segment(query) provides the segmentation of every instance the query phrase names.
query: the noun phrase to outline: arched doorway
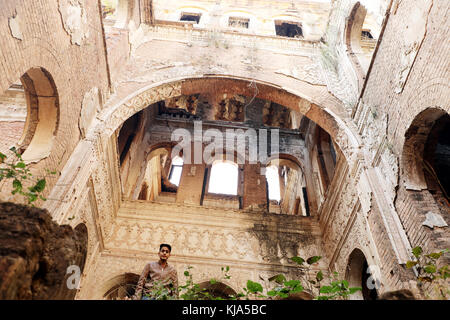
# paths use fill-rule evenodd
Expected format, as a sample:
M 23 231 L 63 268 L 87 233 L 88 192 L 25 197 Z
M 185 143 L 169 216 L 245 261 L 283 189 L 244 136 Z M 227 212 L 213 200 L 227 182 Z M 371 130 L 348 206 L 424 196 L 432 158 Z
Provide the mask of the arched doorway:
M 225 299 L 223 300 L 229 299 L 233 296 L 236 296 L 236 291 L 234 290 L 229 286 L 221 282 L 216 282 L 212 284 L 209 280 L 204 282 L 199 283 L 200 289 L 205 289 L 206 293 L 208 293 L 211 297 L 216 298 Z
M 139 279 L 139 275 L 132 273 L 125 273 L 115 277 L 110 280 L 108 284 L 109 289 L 104 293 L 103 298 L 109 300 L 125 300 L 130 299 L 134 296 L 137 283 Z
M 376 300 L 378 296 L 376 289 L 373 284 L 372 279 L 370 279 L 371 275 L 368 264 L 363 252 L 358 249 L 354 249 L 350 255 L 348 261 L 346 273 L 346 278 L 349 283 L 349 287 L 359 287 L 363 289 L 350 296 L 351 299 L 358 300 Z

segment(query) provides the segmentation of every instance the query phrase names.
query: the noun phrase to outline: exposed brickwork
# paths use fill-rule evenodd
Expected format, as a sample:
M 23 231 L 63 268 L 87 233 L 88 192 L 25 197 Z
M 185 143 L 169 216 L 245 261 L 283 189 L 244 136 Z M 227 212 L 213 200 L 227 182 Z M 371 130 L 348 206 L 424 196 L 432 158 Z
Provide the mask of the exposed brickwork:
M 450 73 L 448 55 L 448 41 L 442 41 L 442 34 L 448 34 L 448 16 L 442 12 L 448 12 L 449 3 L 445 1 L 421 1 L 419 7 L 411 6 L 405 1 L 392 9 L 383 39 L 376 57 L 362 98 L 365 108 L 378 113 L 378 120 L 384 114 L 388 116 L 387 139 L 392 147 L 393 152 L 401 158 L 407 131 L 419 113 L 428 108 L 440 108 L 449 112 L 450 91 L 447 84 Z M 395 206 L 412 247 L 420 245 L 427 251 L 442 249 L 448 246 L 449 233 L 448 228 L 437 228 L 433 230 L 422 225 L 425 220 L 425 215 L 428 211 L 439 213 L 441 212 L 434 198 L 427 190 L 419 191 L 406 190 L 404 183 L 404 177 L 400 177 Z M 424 24 L 425 32 L 425 37 L 418 39 L 422 42 L 407 79 L 403 92 L 396 93 L 396 82 L 402 67 L 402 61 L 406 49 L 399 44 L 399 35 L 406 33 L 408 27 L 415 27 Z M 411 18 L 419 9 L 425 20 L 418 22 Z M 423 168 L 403 167 L 403 172 L 413 170 L 423 170 Z M 442 213 L 445 220 L 449 221 L 448 211 Z M 390 169 L 386 166 L 381 165 L 381 169 L 388 173 Z M 430 126 L 425 121 L 418 125 Z M 412 157 L 420 157 L 420 154 L 413 154 Z M 402 42 L 407 40 L 406 36 L 401 38 Z M 390 261 L 388 257 L 384 261 Z
M 7 154 L 10 147 L 14 146 L 18 142 L 22 135 L 23 130 L 25 123 L 23 122 L 0 122 L 0 130 L 1 134 L 0 147 L 0 152 Z
M 0 61 L 0 92 L 4 91 L 32 67 L 43 67 L 50 73 L 54 80 L 58 92 L 59 104 L 59 124 L 51 155 L 34 166 L 34 170 L 38 171 L 44 168 L 51 168 L 62 169 L 79 140 L 78 120 L 82 101 L 85 92 L 89 91 L 94 86 L 100 88 L 105 97 L 109 93 L 101 23 L 97 1 L 83 1 L 82 5 L 87 15 L 87 24 L 90 28 L 88 39 L 80 46 L 72 44 L 69 36 L 63 27 L 61 15 L 58 6 L 59 1 L 12 1 L 8 0 L 2 2 L 2 9 L 0 13 L 0 45 L 2 57 Z M 18 40 L 11 35 L 7 19 L 15 15 L 23 35 L 23 40 Z M 49 191 L 55 181 L 50 181 Z
M 58 223 L 85 222 L 89 232 L 89 253 L 79 298 L 101 298 L 113 277 L 128 272 L 140 272 L 137 268 L 150 253 L 147 242 L 173 242 L 180 255 L 174 254 L 180 274 L 186 262 L 200 267 L 199 277 L 217 276 L 211 266 L 230 261 L 236 269 L 236 286 L 249 278 L 257 280 L 259 271 L 268 276 L 275 272 L 293 273 L 287 258 L 294 255 L 324 255 L 318 269 L 338 272 L 346 278 L 351 254 L 358 249 L 368 264 L 380 267 L 382 284 L 379 293 L 400 289 L 414 289 L 414 273 L 404 267 L 412 247 L 419 245 L 429 252 L 449 246 L 449 227 L 429 228 L 422 225 L 428 212 L 439 214 L 450 224 L 448 205 L 435 182 L 423 173 L 423 149 L 436 117 L 450 112 L 450 89 L 448 0 L 405 0 L 401 1 L 337 0 L 327 4 L 279 1 L 271 8 L 268 1 L 250 1 L 241 5 L 266 19 L 258 25 L 251 22 L 248 31 L 229 30 L 225 20 L 203 19 L 220 15 L 207 11 L 198 25 L 176 21 L 182 11 L 171 8 L 173 2 L 138 0 L 121 1 L 116 21 L 102 21 L 98 1 L 5 0 L 0 13 L 0 94 L 32 67 L 44 68 L 31 80 L 23 76 L 32 104 L 58 104 L 58 119 L 49 156 L 30 166 L 36 174 L 46 168 L 63 170 L 60 177 L 48 180 L 49 201 L 44 204 Z M 306 187 L 310 217 L 266 213 L 266 178 L 260 173 L 264 163 L 241 165 L 237 197 L 207 194 L 208 164 L 184 164 L 180 184 L 166 192 L 159 190 L 137 200 L 144 184 L 151 190 L 162 178 L 150 181 L 145 170 L 154 150 L 166 148 L 151 164 L 165 180 L 170 166 L 166 158 L 172 147 L 170 136 L 177 127 L 193 131 L 192 121 L 198 119 L 210 122 L 210 126 L 223 131 L 229 128 L 258 128 L 264 124 L 290 129 L 280 133 L 280 153 L 303 170 L 301 188 Z M 304 21 L 305 40 L 276 37 L 268 11 L 284 12 L 295 5 Z M 0 152 L 21 138 L 22 118 L 4 116 L 0 123 Z M 377 39 L 367 43 L 359 42 L 364 21 L 376 31 Z M 118 141 L 119 127 L 137 112 L 144 116 L 124 130 L 125 138 Z M 34 108 L 30 117 L 33 124 L 51 118 L 42 116 Z M 159 103 L 163 101 L 166 109 L 173 108 L 166 116 L 158 118 Z M 237 4 L 222 0 L 217 6 L 224 12 Z M 37 81 L 48 74 L 49 78 L 40 87 Z M 204 6 L 212 10 L 212 1 L 203 0 Z M 329 15 L 327 31 L 324 17 Z M 299 200 L 297 192 L 290 200 Z

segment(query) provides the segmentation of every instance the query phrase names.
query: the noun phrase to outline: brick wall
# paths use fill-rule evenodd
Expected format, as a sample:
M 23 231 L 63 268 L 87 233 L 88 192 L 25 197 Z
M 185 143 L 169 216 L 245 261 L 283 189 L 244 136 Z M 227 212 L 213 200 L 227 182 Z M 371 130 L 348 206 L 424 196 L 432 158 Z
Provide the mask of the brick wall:
M 0 20 L 0 45 L 2 58 L 0 62 L 0 92 L 4 92 L 9 86 L 32 67 L 42 67 L 50 73 L 55 83 L 58 92 L 59 104 L 59 123 L 50 156 L 33 166 L 35 171 L 39 172 L 45 168 L 51 168 L 62 169 L 80 139 L 78 124 L 84 94 L 93 87 L 98 87 L 105 98 L 108 93 L 108 85 L 105 52 L 101 23 L 97 1 L 80 1 L 84 14 L 83 33 L 88 36 L 81 41 L 79 45 L 72 42 L 74 40 L 65 29 L 61 12 L 67 12 L 67 6 L 60 11 L 59 5 L 67 5 L 67 1 L 57 1 L 43 0 L 39 1 L 13 0 L 6 0 L 1 3 Z M 54 180 L 48 185 L 47 190 L 51 190 Z

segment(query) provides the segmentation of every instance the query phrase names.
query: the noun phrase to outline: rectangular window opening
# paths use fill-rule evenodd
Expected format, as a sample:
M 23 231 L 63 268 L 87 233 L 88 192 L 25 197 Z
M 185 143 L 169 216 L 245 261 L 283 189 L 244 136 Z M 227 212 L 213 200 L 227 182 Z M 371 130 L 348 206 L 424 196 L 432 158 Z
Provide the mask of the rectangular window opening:
M 173 165 L 170 172 L 169 179 L 170 182 L 178 186 L 181 178 L 182 169 L 182 165 Z
M 282 21 L 280 21 L 276 20 L 275 23 L 276 35 L 281 36 L 295 38 L 303 38 L 302 26 L 301 23 Z
M 371 30 L 362 30 L 362 32 L 361 36 L 363 40 L 367 40 L 374 39 L 370 31 Z
M 182 13 L 181 16 L 180 21 L 191 21 L 196 23 L 197 24 L 199 23 L 201 16 L 201 14 L 199 13 Z
M 245 18 L 235 17 L 229 17 L 228 25 L 229 27 L 238 28 L 244 28 L 248 29 L 249 27 L 249 19 Z

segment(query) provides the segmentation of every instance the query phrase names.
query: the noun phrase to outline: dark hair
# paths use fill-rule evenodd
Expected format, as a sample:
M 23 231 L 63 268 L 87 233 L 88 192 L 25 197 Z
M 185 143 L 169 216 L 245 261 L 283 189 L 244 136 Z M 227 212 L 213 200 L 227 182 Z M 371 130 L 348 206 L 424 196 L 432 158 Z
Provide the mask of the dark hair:
M 159 251 L 161 251 L 162 247 L 166 247 L 170 250 L 168 251 L 171 252 L 171 246 L 168 244 L 163 243 L 161 244 L 160 245 Z

